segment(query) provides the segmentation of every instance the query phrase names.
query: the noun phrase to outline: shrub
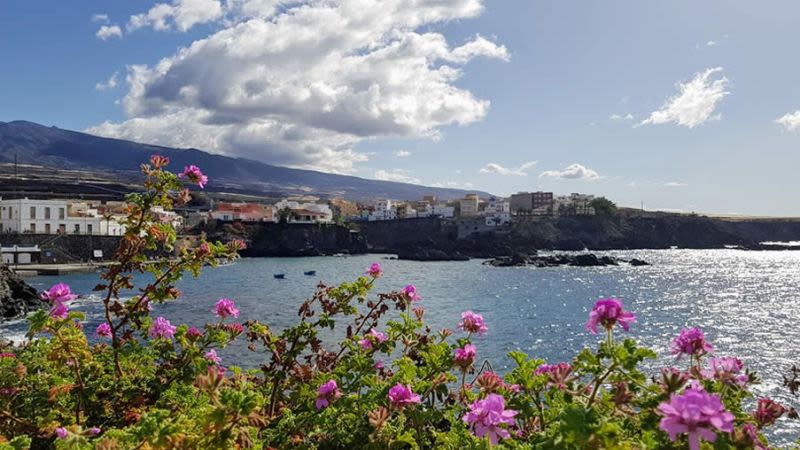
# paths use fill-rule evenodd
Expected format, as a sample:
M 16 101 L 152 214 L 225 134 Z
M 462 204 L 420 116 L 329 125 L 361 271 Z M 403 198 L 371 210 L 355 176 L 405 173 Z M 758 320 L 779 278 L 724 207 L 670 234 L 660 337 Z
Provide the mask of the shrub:
M 180 250 L 176 257 L 147 261 L 144 251 L 173 250 L 176 235 L 170 224 L 159 222 L 150 210 L 190 201 L 179 177 L 202 186 L 207 180 L 198 167 L 190 166 L 179 176 L 166 171 L 167 159 L 156 155 L 143 168 L 146 191 L 128 196 L 127 231 L 115 255 L 116 263 L 104 272 L 95 290 L 102 293 L 105 321 L 94 330 L 84 329 L 82 313 L 68 310 L 74 294 L 62 283 L 43 293 L 53 309 L 31 314 L 28 341 L 0 349 L 0 448 L 119 449 L 276 448 L 314 449 L 361 448 L 389 449 L 412 448 L 477 449 L 498 446 L 522 449 L 613 449 L 702 448 L 767 448 L 763 431 L 787 412 L 785 407 L 769 399 L 758 399 L 756 411 L 747 411 L 742 402 L 753 397 L 748 389 L 759 380 L 733 357 L 709 358 L 713 348 L 699 329 L 687 329 L 673 341 L 673 350 L 683 368 L 664 368 L 652 379 L 640 367 L 656 354 L 630 338 L 619 339 L 617 329 L 635 328 L 636 317 L 617 299 L 598 300 L 588 318 L 587 332 L 604 334 L 595 349 L 583 349 L 571 362 L 546 362 L 516 351 L 509 354 L 517 366 L 504 375 L 492 372 L 487 362 L 479 365 L 483 335 L 492 328 L 481 315 L 467 310 L 452 330 L 433 330 L 425 324 L 422 296 L 412 284 L 396 292 L 370 296 L 370 290 L 383 271 L 376 263 L 353 282 L 321 287 L 299 307 L 297 325 L 278 331 L 256 320 L 236 321 L 240 314 L 233 299 L 219 299 L 202 329 L 171 323 L 163 317 L 151 317 L 150 305 L 179 300 L 181 294 L 174 286 L 185 271 L 197 277 L 204 265 L 214 266 L 219 259 L 232 259 L 244 243 L 201 242 L 196 248 Z M 228 367 L 216 352 L 236 339 L 247 341 L 249 350 L 264 356 L 258 368 Z M 320 338 L 321 331 L 338 327 L 346 337 L 332 346 Z M 134 276 L 150 274 L 143 287 Z

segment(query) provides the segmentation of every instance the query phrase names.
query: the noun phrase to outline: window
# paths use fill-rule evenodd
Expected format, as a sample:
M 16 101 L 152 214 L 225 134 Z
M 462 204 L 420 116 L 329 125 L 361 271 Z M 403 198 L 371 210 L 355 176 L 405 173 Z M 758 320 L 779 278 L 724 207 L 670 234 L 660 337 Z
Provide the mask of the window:
M 65 218 L 65 208 L 59 208 L 59 219 L 62 220 Z
M 45 234 L 50 234 L 51 232 L 51 224 L 47 223 L 45 225 Z
M 36 219 L 36 208 L 35 206 L 31 206 L 30 209 L 30 219 Z
M 66 225 L 64 224 L 59 224 L 59 233 L 62 234 L 66 234 Z
M 30 232 L 32 233 L 36 233 L 36 225 L 35 223 L 31 223 L 30 226 Z
M 51 208 L 49 207 L 45 207 L 44 216 L 45 214 L 45 219 L 50 219 L 51 217 Z
M 93 225 L 91 224 L 87 224 L 87 234 L 92 234 L 93 230 Z
M 74 224 L 74 233 L 76 234 L 80 234 L 80 225 L 78 224 Z

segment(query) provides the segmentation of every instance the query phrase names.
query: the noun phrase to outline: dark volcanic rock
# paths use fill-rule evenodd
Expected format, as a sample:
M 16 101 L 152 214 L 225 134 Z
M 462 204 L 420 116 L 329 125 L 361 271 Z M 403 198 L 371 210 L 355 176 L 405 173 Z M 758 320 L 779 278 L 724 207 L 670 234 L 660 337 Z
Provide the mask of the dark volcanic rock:
M 468 257 L 456 251 L 450 252 L 433 248 L 417 247 L 414 247 L 398 252 L 398 259 L 404 260 L 423 261 L 466 261 L 470 259 Z
M 629 264 L 632 266 L 646 266 L 651 265 L 645 261 L 638 259 L 634 258 L 629 261 Z
M 19 276 L 15 274 L 5 265 L 0 265 L 0 319 L 9 319 L 18 317 L 32 311 L 46 307 L 47 303 L 41 300 L 36 290 L 22 280 Z
M 543 256 L 535 255 L 528 257 L 521 255 L 506 256 L 488 260 L 483 264 L 499 267 L 517 267 L 530 265 L 536 267 L 551 267 L 564 266 L 587 267 L 615 266 L 619 265 L 620 260 L 610 256 L 597 257 L 594 253 L 576 255 L 560 254 Z M 629 263 L 634 266 L 649 265 L 649 264 L 636 258 Z

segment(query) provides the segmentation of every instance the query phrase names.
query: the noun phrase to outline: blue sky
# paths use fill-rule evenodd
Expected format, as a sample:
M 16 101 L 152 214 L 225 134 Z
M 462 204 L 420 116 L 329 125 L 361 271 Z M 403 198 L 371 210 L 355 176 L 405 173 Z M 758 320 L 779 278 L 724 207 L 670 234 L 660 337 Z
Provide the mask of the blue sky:
M 43 2 L 4 2 L 0 19 L 0 120 L 24 119 L 71 129 L 165 145 L 188 146 L 285 165 L 330 170 L 362 176 L 485 190 L 500 194 L 536 189 L 602 194 L 624 205 L 715 213 L 798 215 L 800 116 L 799 61 L 793 47 L 800 37 L 800 3 L 793 1 L 554 2 L 511 0 L 386 0 L 376 9 L 367 1 L 196 0 Z

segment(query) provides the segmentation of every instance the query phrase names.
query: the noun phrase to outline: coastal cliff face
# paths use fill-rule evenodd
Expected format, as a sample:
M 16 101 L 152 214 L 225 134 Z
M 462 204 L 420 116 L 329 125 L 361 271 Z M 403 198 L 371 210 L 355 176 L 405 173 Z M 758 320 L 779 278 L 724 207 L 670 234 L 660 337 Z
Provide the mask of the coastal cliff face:
M 36 290 L 25 282 L 5 265 L 0 265 L 0 320 L 19 317 L 27 313 L 47 306 L 47 303 L 41 300 Z
M 552 218 L 538 218 L 515 224 L 504 233 L 478 233 L 458 240 L 456 227 L 438 219 L 413 219 L 394 221 L 360 223 L 359 228 L 366 238 L 371 251 L 395 252 L 408 259 L 431 259 L 423 249 L 433 249 L 459 259 L 464 256 L 484 258 L 543 250 L 563 250 L 664 249 L 672 247 L 699 249 L 710 249 L 734 246 L 751 249 L 762 248 L 759 242 L 800 240 L 800 221 L 785 221 L 749 220 L 731 221 L 698 216 L 660 215 L 652 217 L 618 217 L 614 218 L 579 216 Z
M 367 246 L 364 237 L 344 226 L 338 225 L 255 223 L 225 223 L 212 221 L 203 229 L 207 234 L 209 239 L 226 241 L 236 238 L 246 240 L 247 248 L 239 253 L 243 256 L 250 257 L 262 257 L 275 256 L 279 257 L 298 256 L 315 256 L 342 253 L 354 254 L 367 252 Z

